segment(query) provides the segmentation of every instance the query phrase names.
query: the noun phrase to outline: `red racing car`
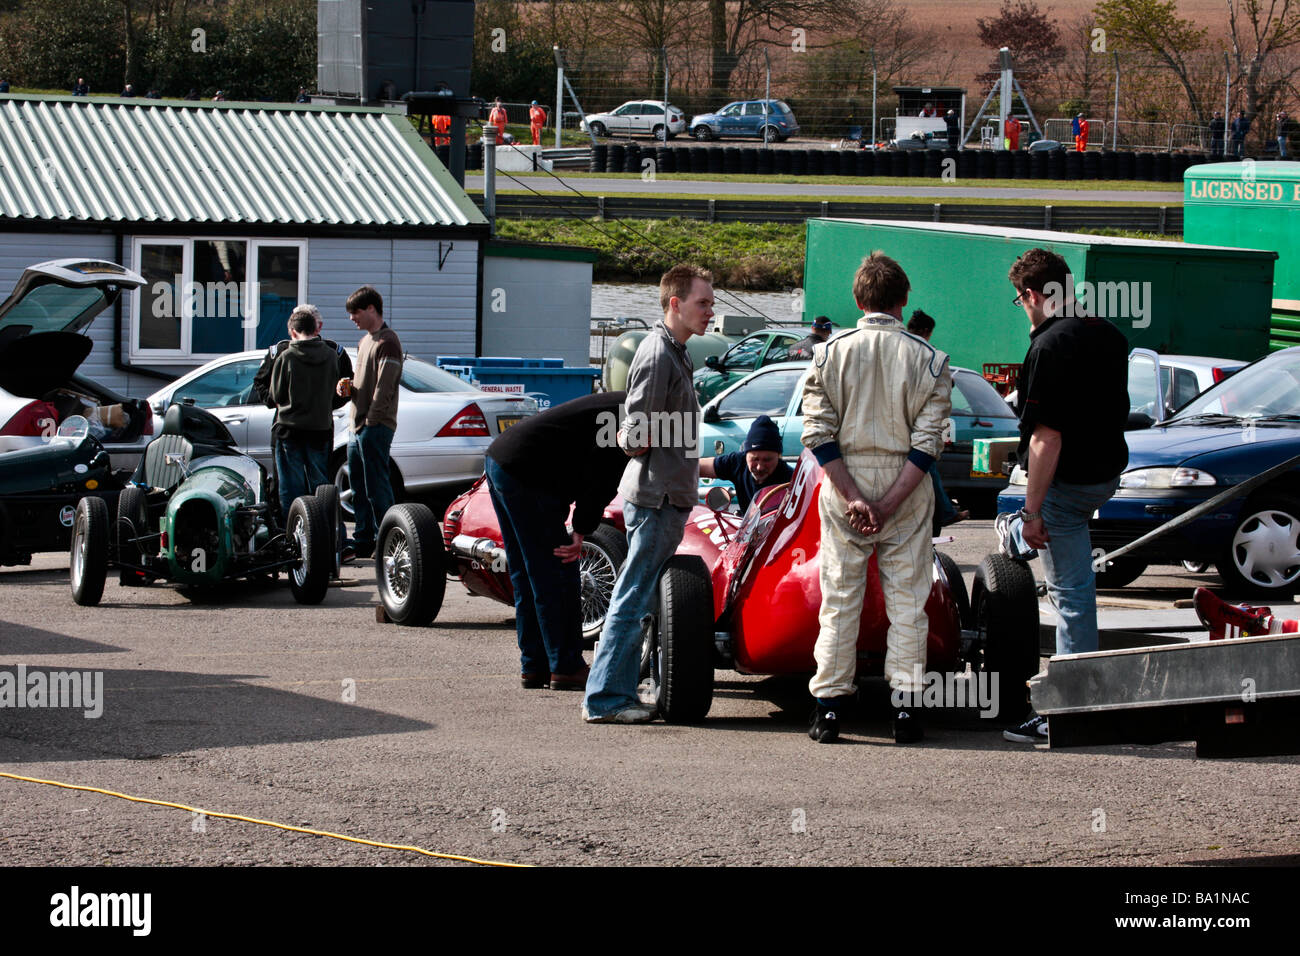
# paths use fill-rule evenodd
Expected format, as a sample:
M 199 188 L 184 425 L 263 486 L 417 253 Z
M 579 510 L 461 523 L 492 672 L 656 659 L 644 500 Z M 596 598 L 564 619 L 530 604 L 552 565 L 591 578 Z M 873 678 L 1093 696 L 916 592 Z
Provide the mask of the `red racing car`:
M 652 681 L 661 715 L 671 723 L 702 720 L 711 708 L 715 669 L 728 669 L 755 676 L 812 673 L 821 595 L 818 573 L 820 534 L 818 498 L 823 471 L 809 451 L 803 452 L 790 483 L 762 490 L 742 517 L 703 504 L 692 510 L 681 546 L 661 574 L 658 612 L 648 624 L 643 654 L 643 675 Z M 976 571 L 970 599 L 955 562 L 936 549 L 929 600 L 928 673 L 998 675 L 996 705 L 1001 719 L 1016 719 L 1027 707 L 1025 682 L 1039 670 L 1038 606 L 1033 576 L 1026 566 L 997 554 L 987 556 Z M 376 577 L 386 614 L 397 623 L 425 625 L 436 617 L 444 595 L 444 572 L 462 581 L 469 591 L 513 605 L 513 595 L 501 538 L 484 478 L 449 506 L 440 535 L 432 512 L 426 506 L 409 504 L 390 509 L 381 526 L 376 551 Z M 598 530 L 584 542 L 581 572 L 585 631 L 590 640 L 597 639 L 617 571 L 626 555 L 620 500 L 614 500 Z M 873 557 L 858 644 L 859 676 L 882 674 L 888 621 Z

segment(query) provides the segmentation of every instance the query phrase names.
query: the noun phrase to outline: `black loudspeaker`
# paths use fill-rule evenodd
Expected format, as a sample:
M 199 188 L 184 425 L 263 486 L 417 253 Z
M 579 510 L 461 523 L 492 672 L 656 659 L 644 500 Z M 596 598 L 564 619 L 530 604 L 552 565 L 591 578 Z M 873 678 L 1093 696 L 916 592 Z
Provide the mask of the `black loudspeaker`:
M 317 0 L 318 25 L 317 93 L 343 100 L 359 100 L 362 104 L 399 99 L 406 93 L 448 88 L 458 97 L 469 97 L 474 25 L 474 0 L 413 0 L 406 2 L 363 0 Z

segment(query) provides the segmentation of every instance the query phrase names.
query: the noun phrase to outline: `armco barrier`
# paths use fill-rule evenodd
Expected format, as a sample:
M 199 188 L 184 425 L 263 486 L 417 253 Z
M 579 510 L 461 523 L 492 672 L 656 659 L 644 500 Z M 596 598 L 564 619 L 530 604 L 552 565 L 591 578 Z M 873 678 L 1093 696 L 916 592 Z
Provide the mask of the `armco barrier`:
M 799 223 L 814 217 L 886 219 L 1003 225 L 1025 228 L 1108 228 L 1170 234 L 1182 233 L 1182 205 L 1126 207 L 1108 204 L 1079 206 L 1045 205 L 974 205 L 931 203 L 894 203 L 681 198 L 667 199 L 627 196 L 542 196 L 499 193 L 496 203 L 499 218 L 598 218 L 659 219 L 680 218 L 700 221 Z M 481 194 L 470 196 L 481 205 Z

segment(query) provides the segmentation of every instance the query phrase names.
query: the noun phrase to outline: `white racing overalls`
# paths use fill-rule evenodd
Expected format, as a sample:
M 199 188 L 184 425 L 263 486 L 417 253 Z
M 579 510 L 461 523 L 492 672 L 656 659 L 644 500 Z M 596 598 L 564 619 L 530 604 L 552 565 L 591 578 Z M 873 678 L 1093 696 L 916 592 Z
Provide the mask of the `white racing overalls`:
M 899 476 L 909 458 L 924 472 L 941 451 L 950 422 L 952 385 L 946 354 L 905 330 L 898 318 L 871 312 L 859 319 L 856 329 L 816 347 L 803 398 L 803 444 L 814 451 L 822 465 L 841 457 L 865 498 L 878 501 Z M 885 608 L 890 621 L 884 672 L 894 690 L 918 691 L 925 664 L 928 623 L 924 608 L 932 583 L 931 517 L 934 505 L 931 481 L 923 479 L 876 535 L 865 536 L 852 529 L 844 515 L 847 504 L 829 480 L 823 480 L 819 501 L 821 519 L 819 632 L 814 653 L 818 671 L 808 685 L 814 698 L 830 698 L 855 694 L 856 650 L 870 554 L 876 552 Z

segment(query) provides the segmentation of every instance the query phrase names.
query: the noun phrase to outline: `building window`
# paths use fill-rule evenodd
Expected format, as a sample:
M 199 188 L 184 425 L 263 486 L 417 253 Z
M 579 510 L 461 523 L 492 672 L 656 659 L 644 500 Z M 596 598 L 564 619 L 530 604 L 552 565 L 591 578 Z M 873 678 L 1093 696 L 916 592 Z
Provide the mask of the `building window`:
M 244 238 L 142 238 L 134 241 L 134 260 L 147 284 L 134 295 L 130 351 L 133 359 L 190 364 L 248 349 L 260 348 L 284 338 L 287 318 L 294 307 L 304 300 L 306 284 L 306 242 L 301 240 L 255 240 Z

